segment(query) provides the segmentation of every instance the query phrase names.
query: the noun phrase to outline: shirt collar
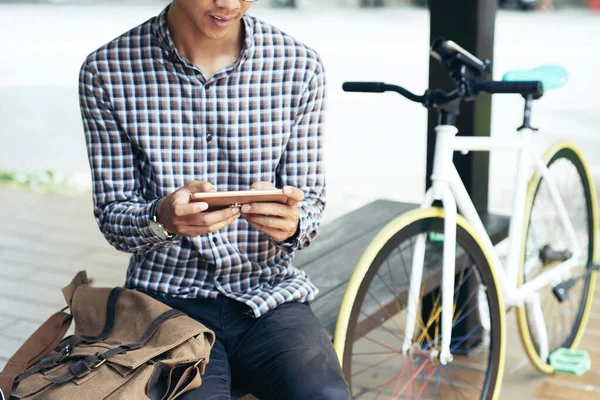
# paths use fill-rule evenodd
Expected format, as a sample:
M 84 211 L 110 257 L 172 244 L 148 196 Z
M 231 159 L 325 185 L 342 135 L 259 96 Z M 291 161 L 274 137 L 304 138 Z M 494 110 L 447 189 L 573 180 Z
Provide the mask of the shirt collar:
M 176 55 L 179 59 L 183 61 L 183 59 L 180 55 L 173 41 L 168 28 L 167 18 L 167 14 L 171 4 L 168 4 L 156 18 L 153 25 L 153 32 L 155 36 L 159 41 L 162 47 L 166 50 Z M 245 38 L 240 57 L 242 62 L 250 58 L 254 51 L 254 22 L 253 18 L 245 14 L 242 19 L 245 30 Z

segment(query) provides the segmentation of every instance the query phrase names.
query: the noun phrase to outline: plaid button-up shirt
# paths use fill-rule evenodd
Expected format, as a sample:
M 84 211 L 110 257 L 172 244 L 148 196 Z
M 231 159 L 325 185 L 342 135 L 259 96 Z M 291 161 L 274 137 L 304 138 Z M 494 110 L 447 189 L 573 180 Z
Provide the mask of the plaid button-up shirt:
M 206 80 L 200 69 L 181 56 L 174 45 L 167 26 L 167 7 L 162 13 L 119 37 L 92 53 L 83 64 L 80 75 L 80 102 L 93 182 L 95 217 L 104 236 L 116 249 L 132 253 L 125 286 L 179 298 L 214 298 L 221 294 L 247 304 L 256 318 L 285 301 L 311 301 L 318 292 L 304 273 L 292 265 L 294 250 L 307 246 L 315 236 L 325 204 L 322 134 L 326 92 L 323 68 L 317 52 L 255 17 L 244 16 L 245 40 L 239 60 Z M 299 204 L 300 218 L 298 236 L 290 243 L 278 243 L 240 218 L 224 229 L 193 238 L 181 237 L 164 241 L 155 236 L 149 227 L 150 209 L 154 201 L 173 192 L 192 180 L 209 181 L 219 190 L 248 190 L 254 181 L 270 181 L 278 187 L 292 185 L 304 191 L 306 199 Z

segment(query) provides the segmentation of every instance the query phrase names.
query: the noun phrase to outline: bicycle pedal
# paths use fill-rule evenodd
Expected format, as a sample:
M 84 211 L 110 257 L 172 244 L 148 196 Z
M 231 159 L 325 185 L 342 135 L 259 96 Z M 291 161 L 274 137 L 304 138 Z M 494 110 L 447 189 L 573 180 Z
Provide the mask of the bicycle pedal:
M 588 352 L 583 350 L 572 350 L 565 348 L 560 348 L 552 353 L 549 357 L 549 363 L 554 369 L 556 373 L 565 373 L 580 376 L 591 369 L 591 359 Z

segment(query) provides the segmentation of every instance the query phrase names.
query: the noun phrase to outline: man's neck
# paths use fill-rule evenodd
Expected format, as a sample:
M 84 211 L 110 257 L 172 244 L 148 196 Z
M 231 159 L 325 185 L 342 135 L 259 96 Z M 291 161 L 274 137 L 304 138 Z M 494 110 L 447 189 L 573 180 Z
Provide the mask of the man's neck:
M 167 20 L 170 34 L 179 53 L 184 57 L 207 72 L 207 78 L 215 72 L 213 69 L 219 69 L 230 64 L 239 57 L 244 41 L 244 36 L 243 21 L 241 21 L 231 30 L 227 36 L 217 39 L 209 37 L 203 34 L 183 12 L 173 4 L 169 10 Z

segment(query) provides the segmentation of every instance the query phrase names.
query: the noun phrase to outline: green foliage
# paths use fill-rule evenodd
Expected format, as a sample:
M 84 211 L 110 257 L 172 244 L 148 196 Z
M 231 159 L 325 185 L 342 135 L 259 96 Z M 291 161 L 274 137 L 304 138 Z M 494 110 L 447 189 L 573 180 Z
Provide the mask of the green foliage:
M 12 170 L 4 170 L 0 169 L 0 185 L 27 188 L 50 192 L 59 192 L 63 193 L 68 192 L 82 192 L 66 177 L 59 179 L 53 171 L 48 169 L 41 172 L 19 172 Z

